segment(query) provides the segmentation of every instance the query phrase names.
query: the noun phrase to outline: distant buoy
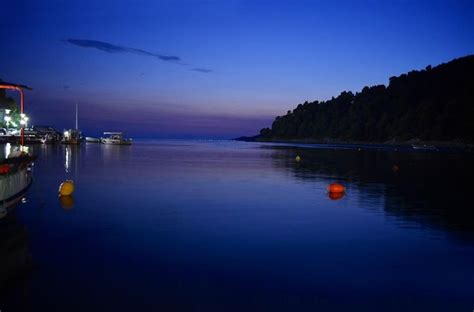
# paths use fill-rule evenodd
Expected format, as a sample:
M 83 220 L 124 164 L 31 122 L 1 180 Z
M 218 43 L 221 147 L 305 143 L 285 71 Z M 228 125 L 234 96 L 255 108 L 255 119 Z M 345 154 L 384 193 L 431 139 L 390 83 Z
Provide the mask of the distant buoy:
M 59 191 L 60 196 L 67 196 L 72 195 L 72 194 L 74 191 L 74 182 L 71 180 L 65 180 L 59 187 Z
M 328 186 L 328 192 L 331 193 L 337 194 L 341 194 L 345 192 L 345 187 L 342 185 L 338 183 L 333 183 Z
M 65 195 L 63 196 L 59 196 L 59 200 L 61 207 L 65 210 L 69 210 L 73 208 L 74 204 L 74 199 L 72 195 Z
M 300 162 L 301 160 L 301 158 L 298 154 L 295 158 L 296 163 L 297 162 Z
M 328 196 L 331 200 L 338 200 L 343 198 L 345 194 L 344 192 L 338 193 L 330 192 L 329 191 Z

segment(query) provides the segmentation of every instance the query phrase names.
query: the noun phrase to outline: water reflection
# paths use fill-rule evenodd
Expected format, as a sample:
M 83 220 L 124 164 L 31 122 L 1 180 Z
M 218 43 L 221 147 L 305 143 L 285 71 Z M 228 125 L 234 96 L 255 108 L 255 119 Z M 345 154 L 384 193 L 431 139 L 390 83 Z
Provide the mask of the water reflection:
M 74 199 L 72 195 L 67 195 L 69 196 L 59 196 L 58 199 L 62 208 L 65 210 L 71 210 L 74 206 Z
M 463 237 L 473 238 L 474 230 L 474 211 L 471 207 L 471 183 L 474 166 L 473 158 L 470 154 L 414 153 L 398 153 L 391 151 L 377 151 L 337 150 L 282 147 L 275 146 L 271 147 L 264 146 L 265 149 L 271 148 L 272 165 L 277 168 L 283 168 L 292 174 L 295 178 L 310 182 L 315 181 L 325 181 L 329 183 L 337 179 L 344 181 L 349 190 L 347 196 L 358 194 L 362 207 L 365 200 L 382 200 L 384 212 L 389 215 L 399 217 L 408 222 L 413 222 L 439 229 L 455 232 L 463 232 Z M 296 154 L 301 155 L 301 162 L 295 162 L 294 158 Z M 342 197 L 333 198 L 330 194 L 330 199 L 341 199 Z
M 65 149 L 65 157 L 64 166 L 66 173 L 69 173 L 71 165 L 71 149 L 70 145 L 67 145 Z
M 78 167 L 79 157 L 81 153 L 81 147 L 77 145 L 61 145 L 64 150 L 64 169 L 67 174 L 74 174 L 74 176 L 77 176 L 78 172 Z
M 15 205 L 8 208 L 2 207 L 0 210 L 0 295 L 0 303 L 2 303 L 2 310 L 8 303 L 9 299 L 8 294 L 18 287 L 21 288 L 31 274 L 33 267 L 33 262 L 30 250 L 28 233 L 26 229 L 18 220 L 16 214 Z
M 35 261 L 41 265 L 31 276 L 30 284 L 35 290 L 26 301 L 37 310 L 88 311 L 206 310 L 227 311 L 231 302 L 236 310 L 335 311 L 361 310 L 378 311 L 388 303 L 393 310 L 465 310 L 473 300 L 468 285 L 472 284 L 474 251 L 468 244 L 459 244 L 458 240 L 433 239 L 432 232 L 447 233 L 472 232 L 472 217 L 469 213 L 467 186 L 451 183 L 467 176 L 473 165 L 466 156 L 446 154 L 417 154 L 368 151 L 319 150 L 262 146 L 258 144 L 177 142 L 137 143 L 130 147 L 97 145 L 33 147 L 38 156 L 30 200 L 18 212 L 18 219 L 29 228 L 30 239 L 18 240 L 26 255 L 31 245 Z M 59 183 L 72 178 L 77 186 L 73 197 L 58 198 Z M 332 182 L 340 182 L 348 188 L 343 198 L 330 198 L 326 188 Z M 404 227 L 417 224 L 428 225 L 412 230 Z

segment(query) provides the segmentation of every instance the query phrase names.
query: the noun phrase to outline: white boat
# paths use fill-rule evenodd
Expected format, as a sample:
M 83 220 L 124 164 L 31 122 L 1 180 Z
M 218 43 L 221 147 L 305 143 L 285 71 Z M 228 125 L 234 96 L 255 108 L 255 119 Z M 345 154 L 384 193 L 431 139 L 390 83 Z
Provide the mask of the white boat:
M 75 129 L 71 129 L 64 131 L 63 137 L 61 143 L 71 145 L 79 145 L 81 142 L 81 133 L 79 129 L 78 122 L 78 107 L 76 102 L 75 111 L 76 115 L 75 116 Z
M 79 130 L 77 129 L 70 129 L 65 131 L 64 130 L 63 138 L 61 142 L 62 144 L 75 145 L 79 145 L 81 141 L 81 134 Z
M 21 116 L 20 141 L 21 145 L 13 145 L 7 142 L 4 146 L 4 154 L 0 156 L 0 207 L 5 208 L 10 206 L 20 201 L 26 191 L 32 182 L 31 171 L 31 166 L 35 158 L 28 153 L 28 148 L 23 145 L 25 141 L 25 131 L 27 118 L 24 112 L 24 96 L 23 89 L 31 89 L 22 85 L 0 82 L 0 88 L 15 90 L 20 92 L 20 110 Z
M 436 146 L 432 145 L 425 145 L 427 144 L 422 145 L 416 144 L 412 144 L 412 148 L 416 150 L 423 150 L 436 151 L 438 150 Z
M 0 160 L 0 206 L 4 207 L 8 207 L 14 204 L 20 200 L 32 182 L 31 171 L 31 165 L 35 158 L 23 152 L 13 152 L 7 158 Z
M 85 137 L 86 144 L 87 143 L 100 143 L 101 141 L 100 139 L 91 137 Z
M 132 139 L 126 138 L 125 138 L 123 133 L 121 132 L 104 132 L 104 137 L 101 138 L 101 143 L 105 144 L 114 145 L 131 145 L 132 143 Z

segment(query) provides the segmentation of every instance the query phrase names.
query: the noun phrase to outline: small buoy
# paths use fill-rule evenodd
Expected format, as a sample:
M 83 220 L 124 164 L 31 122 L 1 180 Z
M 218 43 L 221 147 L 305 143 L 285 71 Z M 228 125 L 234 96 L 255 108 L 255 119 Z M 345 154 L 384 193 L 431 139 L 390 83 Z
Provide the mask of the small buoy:
M 394 172 L 398 172 L 400 169 L 400 167 L 399 166 L 394 164 L 392 167 L 392 171 Z
M 332 200 L 338 200 L 343 198 L 345 194 L 344 192 L 338 193 L 333 192 L 329 192 L 328 195 L 328 197 Z
M 61 207 L 65 210 L 69 210 L 73 208 L 74 204 L 74 199 L 72 195 L 63 196 L 59 196 L 59 200 Z
M 59 192 L 60 196 L 67 196 L 71 195 L 74 191 L 74 182 L 71 180 L 65 180 L 59 187 Z
M 328 192 L 331 193 L 344 193 L 345 191 L 345 187 L 342 185 L 338 183 L 333 183 L 328 186 Z
M 295 158 L 296 163 L 297 162 L 301 161 L 301 158 L 298 154 Z

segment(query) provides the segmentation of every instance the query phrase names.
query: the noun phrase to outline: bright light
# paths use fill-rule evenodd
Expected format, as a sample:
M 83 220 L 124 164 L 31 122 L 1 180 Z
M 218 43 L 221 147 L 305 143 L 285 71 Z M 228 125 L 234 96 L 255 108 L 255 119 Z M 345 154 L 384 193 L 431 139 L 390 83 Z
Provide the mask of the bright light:
M 5 114 L 7 115 L 12 111 L 10 109 L 5 109 Z
M 69 131 L 65 131 L 64 134 L 64 136 L 69 136 Z
M 20 123 L 22 125 L 27 125 L 27 122 L 29 118 L 25 115 L 27 114 L 22 114 L 24 113 L 20 114 L 21 118 Z
M 11 120 L 11 116 L 5 116 L 4 119 L 6 122 L 10 122 Z

